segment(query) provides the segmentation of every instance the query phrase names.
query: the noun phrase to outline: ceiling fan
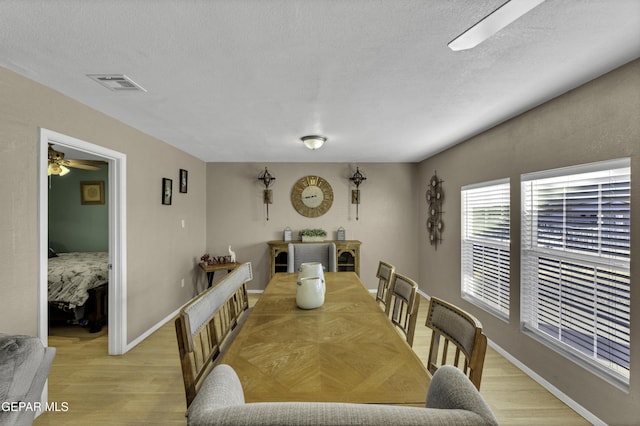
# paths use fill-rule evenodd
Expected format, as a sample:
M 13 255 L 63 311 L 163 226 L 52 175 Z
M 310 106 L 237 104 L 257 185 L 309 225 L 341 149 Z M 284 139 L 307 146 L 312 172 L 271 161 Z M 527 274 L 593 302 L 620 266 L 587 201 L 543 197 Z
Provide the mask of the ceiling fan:
M 53 149 L 53 144 L 49 144 L 48 151 L 48 175 L 56 175 L 63 176 L 70 172 L 69 167 L 93 171 L 101 169 L 96 165 L 107 164 L 105 161 L 95 160 L 81 160 L 65 159 L 65 153 Z

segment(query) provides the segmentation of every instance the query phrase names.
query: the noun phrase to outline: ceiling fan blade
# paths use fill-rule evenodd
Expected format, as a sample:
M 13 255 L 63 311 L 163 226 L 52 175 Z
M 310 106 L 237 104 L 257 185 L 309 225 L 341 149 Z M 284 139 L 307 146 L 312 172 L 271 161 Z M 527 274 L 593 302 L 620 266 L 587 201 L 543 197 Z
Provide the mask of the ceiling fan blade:
M 96 170 L 100 170 L 100 167 L 98 167 L 93 165 L 85 164 L 85 160 L 63 160 L 62 162 L 65 166 L 75 168 L 94 171 Z

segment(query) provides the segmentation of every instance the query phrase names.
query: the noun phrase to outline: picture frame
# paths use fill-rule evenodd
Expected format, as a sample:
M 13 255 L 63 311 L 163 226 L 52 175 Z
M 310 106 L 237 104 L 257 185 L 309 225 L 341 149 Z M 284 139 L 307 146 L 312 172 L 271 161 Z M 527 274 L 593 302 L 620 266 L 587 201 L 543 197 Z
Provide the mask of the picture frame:
M 182 193 L 187 193 L 188 191 L 188 171 L 184 169 L 180 169 L 179 172 L 179 192 Z
M 162 204 L 165 205 L 171 205 L 172 203 L 172 179 L 167 178 L 163 178 L 162 181 Z
M 105 204 L 105 200 L 104 181 L 80 181 L 81 197 L 81 205 L 96 205 Z

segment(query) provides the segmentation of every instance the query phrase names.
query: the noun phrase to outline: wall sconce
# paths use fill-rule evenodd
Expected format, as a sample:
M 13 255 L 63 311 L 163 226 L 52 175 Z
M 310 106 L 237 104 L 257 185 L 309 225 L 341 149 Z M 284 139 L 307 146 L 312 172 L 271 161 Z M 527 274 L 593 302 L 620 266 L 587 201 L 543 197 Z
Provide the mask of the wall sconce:
M 265 170 L 258 176 L 258 180 L 262 181 L 265 187 L 263 197 L 263 201 L 266 206 L 266 211 L 267 215 L 266 220 L 269 221 L 269 213 L 268 206 L 273 203 L 272 190 L 268 188 L 277 178 L 271 174 L 265 166 Z
M 305 136 L 301 138 L 301 139 L 304 144 L 308 149 L 315 150 L 321 148 L 326 141 L 327 139 L 326 137 L 315 135 L 308 135 L 310 136 Z
M 360 173 L 358 166 L 356 171 L 349 179 L 353 182 L 357 189 L 352 190 L 352 204 L 356 204 L 356 220 L 359 220 L 359 216 L 360 192 L 359 187 L 363 182 L 366 178 L 361 171 Z

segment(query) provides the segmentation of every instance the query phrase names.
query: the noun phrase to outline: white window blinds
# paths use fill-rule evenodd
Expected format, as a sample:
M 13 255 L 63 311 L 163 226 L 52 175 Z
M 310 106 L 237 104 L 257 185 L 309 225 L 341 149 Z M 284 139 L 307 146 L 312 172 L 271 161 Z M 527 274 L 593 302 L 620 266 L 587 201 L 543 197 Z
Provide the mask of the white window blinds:
M 508 179 L 463 187 L 461 192 L 462 218 L 462 297 L 496 315 L 505 319 L 509 318 L 510 282 L 510 185 Z
M 551 346 L 614 382 L 628 385 L 630 354 L 630 279 L 629 268 L 630 246 L 630 197 L 631 179 L 628 159 L 624 159 L 522 176 L 522 235 L 521 300 L 523 329 L 534 334 Z

